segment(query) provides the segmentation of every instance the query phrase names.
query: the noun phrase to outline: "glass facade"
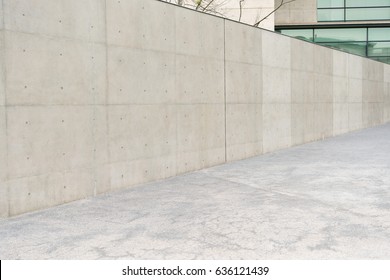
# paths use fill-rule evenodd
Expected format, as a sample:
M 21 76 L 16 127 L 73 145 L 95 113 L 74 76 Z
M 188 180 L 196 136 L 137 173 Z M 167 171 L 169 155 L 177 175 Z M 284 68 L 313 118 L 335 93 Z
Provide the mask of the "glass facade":
M 376 20 L 374 21 L 390 20 L 390 0 L 369 0 L 371 1 L 363 0 L 317 0 L 317 18 L 319 22 L 328 22 L 337 21 L 341 22 L 350 21 L 369 21 Z
M 315 43 L 351 53 L 362 56 L 364 56 L 387 63 L 390 63 L 390 27 L 317 27 L 310 28 L 299 28 L 275 29 L 279 33 Z M 338 2 L 336 1 L 327 1 L 330 2 Z

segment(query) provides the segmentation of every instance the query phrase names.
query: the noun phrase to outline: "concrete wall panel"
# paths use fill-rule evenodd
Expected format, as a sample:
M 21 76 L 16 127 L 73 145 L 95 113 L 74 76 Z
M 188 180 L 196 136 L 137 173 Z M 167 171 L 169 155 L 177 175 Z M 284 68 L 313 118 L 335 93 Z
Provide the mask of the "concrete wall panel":
M 209 58 L 201 58 L 192 56 L 176 55 L 176 66 L 175 71 L 176 75 L 175 84 L 175 91 L 177 95 L 176 100 L 177 103 L 193 104 L 200 103 L 224 103 L 224 65 L 223 61 Z
M 193 151 L 200 151 L 224 147 L 224 108 L 223 104 L 194 104 L 192 105 L 182 105 L 177 107 L 177 153 Z
M 282 68 L 263 66 L 263 103 L 291 103 L 291 70 Z
M 390 66 L 389 64 L 385 64 L 384 66 L 383 64 L 384 70 L 384 82 L 390 83 Z
M 261 65 L 262 61 L 262 35 L 266 34 L 266 33 L 254 28 L 244 25 L 238 24 L 234 22 L 230 21 L 225 21 L 225 59 L 228 61 L 232 61 L 252 64 Z
M 94 176 L 92 170 L 85 169 L 87 170 L 77 170 L 66 172 L 51 173 L 46 175 L 34 176 L 8 180 L 9 190 L 9 199 L 10 203 L 9 210 L 11 216 L 61 204 L 83 198 L 89 197 L 94 195 Z
M 384 79 L 384 70 L 383 65 L 385 64 L 376 61 L 365 59 L 363 62 L 363 79 L 367 80 L 378 81 L 383 81 Z
M 233 161 L 261 154 L 262 152 L 262 104 L 228 104 L 227 106 L 226 119 L 227 126 L 226 133 L 226 143 L 228 152 L 227 157 L 227 161 Z
M 263 76 L 262 78 L 263 69 L 261 66 L 244 63 L 226 61 L 226 101 L 228 104 L 233 103 L 262 103 L 262 84 Z
M 320 103 L 327 102 L 333 102 L 333 76 L 324 74 L 314 74 L 314 78 L 315 96 L 315 102 L 322 102 Z
M 3 218 L 5 218 L 9 216 L 9 202 L 8 187 L 6 182 L 4 181 L 0 181 L 0 219 Z
M 0 156 L 0 182 L 4 182 L 6 181 L 7 169 L 6 159 L 7 149 L 7 141 L 6 120 L 6 107 L 4 106 L 0 106 Z
M 3 0 L 0 4 L 0 29 L 1 31 L 4 27 L 4 17 L 3 4 Z
M 305 143 L 317 140 L 319 139 L 317 131 L 317 125 L 318 125 L 316 116 L 317 112 L 317 104 L 315 103 L 308 103 L 304 105 L 306 105 L 305 114 L 306 118 L 305 119 L 305 133 L 304 135 Z
M 364 58 L 363 58 L 359 56 L 348 54 L 348 73 L 350 78 L 363 79 L 363 64 Z
M 384 122 L 389 122 L 390 120 L 390 83 L 387 83 L 385 86 L 385 93 L 384 110 Z
M 10 179 L 34 176 L 54 172 L 84 168 L 88 168 L 93 165 L 94 157 L 94 137 L 92 128 L 97 120 L 93 120 L 94 115 L 94 111 L 93 107 L 74 106 L 52 106 L 48 107 L 34 106 L 7 107 L 8 131 L 8 155 L 9 177 Z
M 314 50 L 314 70 L 316 73 L 329 75 L 333 75 L 333 55 L 335 51 L 329 48 L 320 46 L 316 46 Z
M 362 103 L 350 103 L 349 102 L 348 107 L 349 115 L 348 113 L 349 129 L 351 131 L 361 129 L 363 128 L 363 122 L 362 124 L 363 118 L 363 107 Z
M 291 39 L 286 36 L 281 36 L 278 34 L 270 32 L 263 32 L 262 37 L 262 57 L 263 65 L 273 67 L 277 67 L 281 68 L 290 69 L 291 67 Z
M 141 49 L 175 52 L 175 17 L 176 11 L 175 7 L 156 1 L 152 1 L 136 0 L 128 1 L 106 0 L 107 28 L 107 43 L 110 45 L 123 46 Z
M 333 136 L 333 103 L 316 103 L 314 107 L 314 117 L 315 125 L 314 123 L 315 130 L 315 134 L 316 140 L 322 139 Z
M 348 81 L 348 101 L 350 102 L 354 102 L 361 103 L 363 99 L 362 95 L 363 91 L 363 81 L 360 79 L 353 78 L 349 78 Z
M 348 78 L 344 77 L 334 76 L 333 79 L 333 101 L 336 103 L 343 103 L 348 102 L 349 98 L 348 91 Z
M 293 102 L 292 106 L 291 117 L 291 141 L 292 145 L 299 145 L 305 143 L 305 138 L 306 124 L 305 122 L 307 117 L 306 110 L 307 105 L 305 104 L 294 104 Z
M 110 163 L 109 167 L 110 171 L 110 190 L 114 190 L 121 189 L 139 184 L 148 182 L 153 181 L 157 179 L 162 179 L 167 178 L 173 176 L 177 174 L 176 161 L 175 155 L 167 155 L 169 156 L 164 156 L 149 158 L 143 158 L 135 160 L 116 162 Z
M 333 134 L 334 136 L 349 132 L 349 108 L 348 103 L 336 103 L 334 104 L 333 105 Z
M 5 66 L 4 68 L 5 62 L 4 64 L 5 59 L 5 55 L 4 48 L 5 50 L 4 35 L 4 31 L 0 30 L 0 106 L 4 106 L 5 104 Z
M 335 51 L 333 51 L 333 75 L 336 76 L 343 77 L 347 77 L 348 75 L 349 70 L 348 63 L 348 57 L 350 57 L 343 52 Z
M 113 105 L 109 107 L 109 122 L 108 126 L 109 132 L 109 153 L 111 162 L 128 161 L 144 158 L 149 158 L 158 157 L 171 154 L 175 154 L 176 140 L 176 112 L 175 107 L 163 105 Z
M 300 40 L 292 40 L 291 43 L 291 69 L 312 72 L 314 71 L 314 52 L 315 46 L 312 44 L 308 44 L 307 42 Z
M 381 82 L 370 80 L 363 80 L 363 87 L 362 92 L 363 102 L 383 102 L 384 98 L 384 93 L 383 82 Z
M 383 103 L 363 103 L 363 113 L 362 111 L 363 117 L 363 126 L 365 127 L 369 127 L 377 125 L 383 123 L 384 105 Z
M 296 70 L 292 70 L 291 75 L 291 99 L 292 103 L 310 103 L 315 102 L 315 84 L 314 73 L 305 71 Z
M 145 50 L 134 49 L 121 47 L 108 47 L 108 82 L 109 86 L 108 91 L 108 100 L 109 104 L 165 104 L 172 103 L 176 100 L 175 85 L 175 69 L 175 55 L 171 53 L 167 53 Z
M 265 153 L 274 151 L 279 149 L 286 148 L 291 146 L 291 104 L 263 104 L 263 150 Z
M 68 38 L 77 39 L 94 42 L 105 42 L 105 0 L 87 0 L 83 1 L 75 0 L 59 0 L 55 1 L 49 0 L 21 0 L 17 1 L 11 0 L 4 0 L 3 2 L 5 29 L 19 32 L 46 35 Z
M 384 100 L 385 104 L 386 104 L 390 103 L 390 83 L 385 83 L 384 86 Z
M 8 187 L 6 182 L 7 174 L 7 161 L 6 163 L 7 158 L 6 154 L 7 154 L 6 121 L 6 111 L 5 113 L 6 108 L 4 106 L 0 106 L 0 218 L 9 216 L 8 209 Z
M 215 17 L 211 17 L 203 13 L 199 13 L 184 9 L 176 9 L 176 27 L 175 31 L 176 37 L 176 53 L 197 56 L 212 58 L 222 60 L 224 59 L 224 22 L 222 19 Z M 161 29 L 160 25 L 154 32 Z
M 63 39 L 56 39 L 44 37 L 38 37 L 34 35 L 21 33 L 6 32 L 6 49 L 7 55 L 6 59 L 7 79 L 6 91 L 8 96 L 7 101 L 9 105 L 76 104 L 92 104 L 96 103 L 105 104 L 106 79 L 105 58 L 105 48 L 102 44 L 84 43 Z
M 177 107 L 177 172 L 181 173 L 206 167 L 221 163 L 225 161 L 225 114 L 224 104 L 191 104 L 183 105 Z

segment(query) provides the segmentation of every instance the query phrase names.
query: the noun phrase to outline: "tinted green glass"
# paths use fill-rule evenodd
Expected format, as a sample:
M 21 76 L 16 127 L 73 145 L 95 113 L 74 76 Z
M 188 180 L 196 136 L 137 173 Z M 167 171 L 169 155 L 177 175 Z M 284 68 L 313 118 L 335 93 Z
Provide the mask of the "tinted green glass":
M 346 7 L 365 7 L 382 6 L 390 6 L 390 0 L 346 0 Z
M 317 7 L 320 8 L 324 8 L 339 7 L 343 7 L 344 5 L 344 0 L 317 0 Z
M 317 12 L 318 21 L 344 21 L 344 9 L 318 9 Z
M 300 39 L 309 41 L 313 41 L 313 29 L 288 29 L 286 30 L 281 30 L 280 32 L 285 35 L 293 37 Z
M 351 9 L 346 9 L 346 19 L 347 21 L 360 20 L 389 20 L 390 18 L 390 7 L 388 8 L 367 8 L 357 9 L 359 8 Z
M 314 37 L 315 35 L 314 41 L 317 42 L 329 42 L 352 41 L 366 41 L 366 28 L 338 28 L 336 29 L 317 29 L 316 28 Z
M 368 45 L 368 56 L 390 56 L 390 42 L 369 42 Z
M 344 43 L 321 43 L 321 45 L 326 46 L 343 51 L 350 53 L 356 54 L 361 56 L 365 56 L 366 54 L 366 43 L 346 42 Z
M 369 57 L 372 59 L 385 63 L 390 64 L 390 57 Z
M 368 40 L 371 41 L 383 41 L 385 40 L 390 41 L 390 28 L 369 28 L 368 35 Z

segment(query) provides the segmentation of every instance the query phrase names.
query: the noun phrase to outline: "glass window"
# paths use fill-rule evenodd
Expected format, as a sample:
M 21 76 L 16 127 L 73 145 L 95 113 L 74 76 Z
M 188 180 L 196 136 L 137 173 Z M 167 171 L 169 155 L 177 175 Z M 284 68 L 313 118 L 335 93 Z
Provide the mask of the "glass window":
M 369 28 L 368 31 L 368 40 L 371 41 L 390 41 L 390 28 Z
M 352 9 L 346 9 L 346 19 L 347 21 L 358 20 L 389 20 L 390 18 L 390 7 L 388 8 L 364 8 L 360 9 L 356 8 Z
M 370 58 L 381 62 L 390 64 L 390 57 L 370 57 Z
M 282 30 L 280 31 L 281 33 L 282 34 L 300 39 L 309 41 L 313 41 L 313 29 L 285 29 L 287 30 Z
M 317 0 L 317 7 L 320 8 L 324 8 L 339 7 L 343 7 L 344 5 L 344 0 Z
M 346 0 L 346 7 L 365 7 L 382 6 L 390 6 L 390 0 L 351 0 Z
M 332 28 L 334 29 L 315 29 L 314 41 L 317 42 L 330 42 L 351 41 L 366 41 L 366 28 L 336 28 L 338 29 Z
M 344 9 L 318 9 L 317 12 L 318 21 L 344 21 Z
M 356 54 L 362 56 L 366 56 L 366 43 L 358 42 L 346 42 L 344 43 L 321 43 L 320 45 L 326 46 L 343 51 L 350 53 Z
M 369 42 L 368 45 L 368 56 L 390 56 L 390 42 Z

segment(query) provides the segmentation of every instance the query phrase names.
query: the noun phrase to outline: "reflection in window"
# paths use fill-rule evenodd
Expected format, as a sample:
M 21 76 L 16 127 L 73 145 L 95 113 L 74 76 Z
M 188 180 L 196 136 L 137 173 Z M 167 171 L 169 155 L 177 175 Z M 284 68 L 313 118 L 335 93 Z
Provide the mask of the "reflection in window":
M 390 20 L 390 0 L 372 0 L 368 1 L 364 0 L 318 0 L 317 3 L 317 19 L 319 22 L 324 21 L 347 21 L 382 20 Z
M 313 29 L 288 29 L 280 31 L 282 34 L 300 39 L 309 41 L 313 41 Z
M 390 57 L 369 57 L 372 59 L 385 63 L 390 64 Z
M 330 29 L 316 29 L 315 32 L 315 37 L 314 41 L 317 42 L 328 42 L 351 41 L 366 41 L 366 28 L 334 28 Z
M 320 9 L 322 10 L 318 10 L 317 17 L 318 15 L 318 21 L 343 21 L 345 20 L 344 15 L 344 9 Z
M 364 20 L 386 20 L 390 19 L 390 7 L 386 7 L 388 8 L 372 8 L 352 9 L 346 9 L 346 21 L 350 21 L 357 20 L 355 21 Z
M 365 56 L 386 63 L 390 63 L 390 27 L 351 27 L 347 28 L 302 28 L 278 30 L 282 34 L 317 43 L 318 44 L 336 49 L 358 55 Z
M 390 42 L 369 42 L 368 45 L 368 56 L 389 56 L 390 58 Z
M 390 0 L 368 0 L 370 1 L 364 0 L 346 0 L 346 7 L 371 7 L 386 6 L 390 6 Z
M 369 28 L 368 31 L 368 40 L 371 41 L 383 41 L 390 40 L 390 27 L 385 27 L 383 28 L 380 27 L 376 28 Z
M 355 42 L 351 42 L 337 43 L 333 42 L 335 43 L 321 43 L 321 45 L 326 46 L 340 50 L 350 53 L 362 56 L 366 56 L 366 42 L 359 43 Z

